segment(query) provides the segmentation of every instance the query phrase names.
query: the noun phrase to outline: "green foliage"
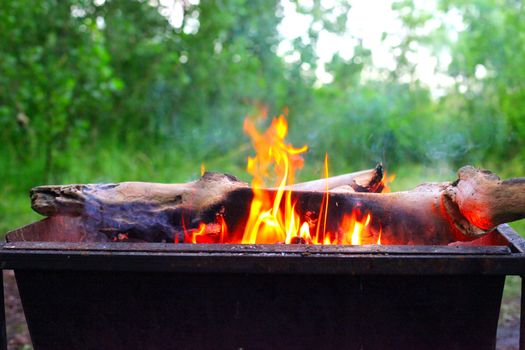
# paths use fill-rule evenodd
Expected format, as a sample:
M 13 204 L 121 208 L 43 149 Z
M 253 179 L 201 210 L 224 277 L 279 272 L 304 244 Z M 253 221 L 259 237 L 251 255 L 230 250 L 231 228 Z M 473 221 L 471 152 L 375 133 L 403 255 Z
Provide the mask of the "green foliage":
M 260 1 L 236 0 L 175 2 L 182 12 L 180 24 L 169 20 L 164 2 L 136 0 L 8 0 L 0 2 L 0 139 L 0 232 L 33 219 L 26 197 L 28 188 L 48 182 L 97 182 L 136 180 L 175 182 L 197 177 L 202 161 L 208 169 L 234 173 L 247 179 L 243 170 L 246 156 L 250 153 L 249 140 L 243 135 L 242 122 L 246 114 L 257 114 L 266 107 L 270 116 L 289 108 L 290 140 L 297 145 L 308 144 L 307 166 L 301 175 L 305 179 L 319 176 L 325 152 L 329 153 L 332 174 L 369 166 L 379 161 L 407 176 L 415 169 L 426 178 L 449 178 L 453 168 L 466 163 L 498 165 L 497 158 L 515 159 L 506 174 L 518 176 L 525 143 L 525 35 L 524 9 L 520 1 L 472 0 L 441 0 L 437 12 L 424 12 L 410 0 L 397 1 L 392 8 L 399 14 L 406 34 L 394 50 L 397 63 L 393 72 L 374 68 L 370 51 L 360 43 L 355 44 L 353 57 L 345 59 L 336 54 L 324 69 L 334 77 L 332 83 L 318 84 L 315 72 L 319 64 L 317 46 L 322 30 L 341 35 L 346 29 L 350 2 L 339 0 L 326 9 L 321 1 L 291 1 L 297 12 L 312 18 L 305 33 L 291 41 L 286 53 L 299 59 L 286 60 L 276 52 L 283 39 L 278 29 L 284 14 L 281 0 Z M 432 97 L 430 89 L 417 80 L 416 63 L 409 59 L 419 45 L 429 47 L 435 55 L 449 51 L 453 62 L 444 72 L 455 79 L 455 83 L 441 98 Z M 451 10 L 460 14 L 465 27 L 456 40 L 450 40 L 444 19 Z M 406 188 L 423 180 L 413 175 L 403 182 Z M 430 21 L 443 22 L 431 32 L 423 30 Z
M 462 130 L 465 148 L 464 156 L 459 157 L 459 162 L 471 159 L 478 161 L 489 161 L 503 158 L 524 157 L 525 135 L 525 47 L 525 14 L 522 1 L 476 0 L 440 0 L 438 11 L 431 14 L 413 12 L 414 4 L 410 1 L 398 1 L 393 7 L 405 14 L 402 18 L 406 26 L 411 28 L 413 33 L 420 32 L 430 20 L 441 22 L 439 28 L 426 35 L 408 35 L 402 44 L 403 53 L 415 44 L 425 45 L 430 48 L 437 54 L 445 52 L 452 56 L 452 61 L 446 73 L 455 79 L 455 84 L 439 102 L 440 110 L 447 115 L 448 119 L 455 122 L 457 130 Z M 445 19 L 454 14 L 460 14 L 464 29 L 459 32 L 457 40 L 444 35 L 447 25 Z M 398 62 L 413 69 L 415 65 L 401 58 Z
M 445 4 L 449 7 L 455 6 L 463 12 L 468 31 L 462 33 L 455 47 L 454 60 L 450 70 L 457 77 L 461 77 L 467 87 L 466 108 L 471 115 L 485 116 L 485 120 L 494 125 L 501 124 L 500 129 L 507 138 L 501 145 L 493 145 L 492 151 L 498 156 L 505 155 L 509 156 L 518 155 L 523 156 L 525 128 L 525 15 L 522 2 L 514 1 L 480 1 L 475 3 L 463 2 Z M 482 77 L 475 72 L 486 69 L 486 76 Z M 482 136 L 490 136 L 490 132 Z
M 7 2 L 0 3 L 0 54 L 2 58 L 0 81 L 0 134 L 3 140 L 10 140 L 5 145 L 14 162 L 20 162 L 25 165 L 37 161 L 41 161 L 41 179 L 50 179 L 52 174 L 67 167 L 67 159 L 58 156 L 66 150 L 73 152 L 78 151 L 81 143 L 86 140 L 89 127 L 95 124 L 99 115 L 108 111 L 114 79 L 109 62 L 110 58 L 103 44 L 103 37 L 91 20 L 72 16 L 70 9 L 74 2 L 54 1 L 33 3 L 32 1 Z

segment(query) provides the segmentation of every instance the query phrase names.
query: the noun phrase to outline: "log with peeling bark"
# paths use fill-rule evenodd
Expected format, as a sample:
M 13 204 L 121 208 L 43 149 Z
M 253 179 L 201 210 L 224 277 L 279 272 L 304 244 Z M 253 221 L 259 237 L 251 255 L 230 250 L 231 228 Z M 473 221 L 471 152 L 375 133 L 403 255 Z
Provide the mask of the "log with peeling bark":
M 384 189 L 383 176 L 383 168 L 381 164 L 378 164 L 375 168 L 337 176 L 300 183 L 284 187 L 286 190 L 299 191 L 314 191 L 339 190 L 343 190 L 346 192 L 380 192 Z
M 382 244 L 447 244 L 457 241 L 466 241 L 478 238 L 502 223 L 525 217 L 525 179 L 502 181 L 493 173 L 468 166 L 460 169 L 458 180 L 450 183 L 423 184 L 410 191 L 391 193 L 373 193 L 382 187 L 377 185 L 377 181 L 365 181 L 361 172 L 358 187 L 369 182 L 369 192 L 363 192 L 361 187 L 357 191 L 355 175 L 346 185 L 334 180 L 329 190 L 327 230 L 335 232 L 344 215 L 353 212 L 370 213 L 372 217 L 369 235 L 363 238 L 363 243 L 376 243 L 380 234 Z M 116 184 L 94 185 L 44 186 L 31 190 L 32 208 L 43 215 L 74 215 L 81 216 L 87 231 L 102 232 L 111 237 L 121 234 L 131 238 L 146 241 L 182 241 L 181 232 L 196 229 L 199 223 L 215 223 L 218 214 L 222 216 L 231 232 L 241 232 L 247 218 L 253 193 L 246 183 L 241 182 L 232 176 L 207 172 L 200 180 L 185 184 L 159 184 L 132 182 Z M 323 179 L 309 184 L 307 192 L 301 183 L 291 189 L 298 213 L 319 213 L 327 180 Z M 370 179 L 378 174 L 378 168 L 367 171 Z M 277 191 L 270 189 L 267 194 L 272 197 Z M 233 241 L 240 241 L 240 237 L 232 237 Z
M 181 184 L 167 184 L 136 182 L 128 182 L 113 184 L 81 184 L 57 186 L 40 186 L 32 189 L 30 194 L 33 209 L 44 216 L 62 215 L 83 216 L 86 231 L 94 233 L 102 232 L 109 237 L 116 240 L 124 233 L 126 238 L 157 242 L 166 241 L 184 241 L 184 231 L 192 232 L 201 221 L 211 223 L 214 218 L 214 208 L 221 208 L 221 202 L 232 204 L 232 208 L 225 213 L 230 225 L 237 226 L 237 220 L 231 213 L 240 208 L 246 208 L 251 200 L 251 191 L 247 184 L 230 175 L 207 172 L 197 181 Z M 381 164 L 372 169 L 341 175 L 336 177 L 292 185 L 288 189 L 322 191 L 342 186 L 349 187 L 347 191 L 362 192 L 382 191 L 382 183 L 383 169 Z M 245 194 L 245 198 L 234 204 L 227 198 L 237 188 Z M 207 230 L 216 226 L 210 225 Z M 240 189 L 246 189 L 245 193 Z

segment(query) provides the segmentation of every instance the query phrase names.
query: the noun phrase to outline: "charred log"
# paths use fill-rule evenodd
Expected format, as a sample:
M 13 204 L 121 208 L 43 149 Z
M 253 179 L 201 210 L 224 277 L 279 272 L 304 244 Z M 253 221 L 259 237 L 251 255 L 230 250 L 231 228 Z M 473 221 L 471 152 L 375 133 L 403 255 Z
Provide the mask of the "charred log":
M 185 184 L 126 183 L 105 185 L 43 186 L 35 188 L 31 191 L 32 206 L 36 211 L 45 215 L 81 215 L 88 231 L 103 232 L 112 239 L 120 237 L 154 242 L 167 241 L 186 241 L 184 236 L 190 230 L 197 230 L 200 223 L 212 223 L 207 233 L 201 236 L 213 242 L 221 232 L 216 226 L 218 212 L 231 232 L 239 234 L 247 218 L 253 193 L 250 187 L 231 176 L 207 173 L 200 180 Z M 355 192 L 354 183 L 332 185 L 328 201 L 327 231 L 334 232 L 341 230 L 338 226 L 344 215 L 354 212 L 372 214 L 371 229 L 368 237 L 363 237 L 363 243 L 376 243 L 380 234 L 382 244 L 444 244 L 475 239 L 490 231 L 499 224 L 525 217 L 525 211 L 525 180 L 519 179 L 502 181 L 493 173 L 464 166 L 459 172 L 459 179 L 451 183 L 425 184 L 408 191 L 384 194 Z M 293 196 L 299 213 L 319 213 L 324 193 L 319 190 L 305 191 L 294 186 Z M 230 236 L 232 243 L 240 242 L 240 236 Z M 314 186 L 326 186 L 326 179 L 318 181 Z M 267 190 L 269 197 L 275 196 L 276 190 Z M 368 176 L 376 172 L 368 172 Z

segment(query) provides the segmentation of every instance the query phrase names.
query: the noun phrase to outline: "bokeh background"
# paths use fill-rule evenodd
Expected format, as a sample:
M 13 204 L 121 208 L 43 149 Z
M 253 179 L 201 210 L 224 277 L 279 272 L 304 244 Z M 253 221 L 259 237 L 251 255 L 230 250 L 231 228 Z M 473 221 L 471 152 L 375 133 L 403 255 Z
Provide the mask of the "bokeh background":
M 32 186 L 50 183 L 105 182 L 131 180 L 179 182 L 197 178 L 202 162 L 208 170 L 230 172 L 248 181 L 244 168 L 251 146 L 241 127 L 244 117 L 267 111 L 269 117 L 289 110 L 290 143 L 310 146 L 300 180 L 320 177 L 324 153 L 329 153 L 331 173 L 349 172 L 384 162 L 388 170 L 397 174 L 394 189 L 408 188 L 424 181 L 453 179 L 458 166 L 469 164 L 489 168 L 506 177 L 525 175 L 525 15 L 523 1 L 509 0 L 360 1 L 224 0 L 211 1 L 183 0 L 4 0 L 0 4 L 0 231 L 4 232 L 38 217 L 30 211 L 27 193 Z
M 453 180 L 458 167 L 468 164 L 488 168 L 505 177 L 525 176 L 525 6 L 522 0 L 303 0 L 1 0 L 0 13 L 0 234 L 39 218 L 31 210 L 27 190 L 41 184 L 110 182 L 131 180 L 181 182 L 198 178 L 202 163 L 209 170 L 232 173 L 249 182 L 245 169 L 246 158 L 253 153 L 250 142 L 241 128 L 246 115 L 275 115 L 288 111 L 290 142 L 297 146 L 309 145 L 305 167 L 298 175 L 300 181 L 321 177 L 324 154 L 329 153 L 331 174 L 349 172 L 383 163 L 390 173 L 397 173 L 392 190 L 407 189 L 425 181 Z M 505 290 L 497 349 L 517 349 L 520 279 L 508 278 Z M 31 349 L 30 342 L 16 294 L 12 275 L 7 275 L 8 325 L 10 348 Z M 518 222 L 513 226 L 525 234 L 525 224 Z

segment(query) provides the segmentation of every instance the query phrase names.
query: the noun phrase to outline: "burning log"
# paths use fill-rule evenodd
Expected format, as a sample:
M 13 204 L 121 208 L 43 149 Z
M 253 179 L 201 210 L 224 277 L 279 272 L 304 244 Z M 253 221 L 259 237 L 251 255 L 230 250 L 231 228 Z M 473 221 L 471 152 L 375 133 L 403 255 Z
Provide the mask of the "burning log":
M 30 192 L 32 207 L 35 211 L 45 216 L 64 215 L 84 217 L 87 231 L 102 232 L 112 240 L 119 241 L 122 233 L 126 233 L 126 238 L 138 239 L 146 241 L 189 241 L 185 235 L 193 236 L 193 232 L 200 232 L 196 226 L 202 221 L 203 212 L 209 213 L 209 208 L 220 208 L 222 202 L 227 202 L 229 194 L 238 189 L 248 189 L 248 185 L 231 175 L 207 172 L 198 181 L 182 184 L 167 184 L 136 182 L 127 182 L 115 184 L 81 184 L 57 186 L 41 186 L 34 188 Z M 291 189 L 318 191 L 342 185 L 347 186 L 354 191 L 380 191 L 383 187 L 382 182 L 383 170 L 380 164 L 376 168 L 305 183 L 300 183 L 290 186 Z M 247 198 L 241 202 L 241 206 L 248 205 L 251 198 L 251 190 L 246 192 Z M 203 232 L 205 236 L 210 229 L 206 228 Z M 213 220 L 213 216 L 205 221 Z
M 452 242 L 472 240 L 490 231 L 499 224 L 525 217 L 525 179 L 502 181 L 494 174 L 467 166 L 459 170 L 459 179 L 451 183 L 423 184 L 410 191 L 391 193 L 360 192 L 354 186 L 368 184 L 370 191 L 382 188 L 382 181 L 372 180 L 379 172 L 378 168 L 349 176 L 351 190 L 342 190 L 340 177 L 295 185 L 290 192 L 298 213 L 303 213 L 303 219 L 310 227 L 309 236 L 290 239 L 290 242 L 300 243 L 305 242 L 341 244 L 414 244 L 447 244 Z M 185 184 L 159 184 L 132 182 L 116 184 L 92 185 L 42 186 L 31 190 L 32 207 L 36 211 L 47 216 L 54 215 L 74 215 L 82 217 L 87 231 L 122 233 L 131 239 L 140 239 L 145 241 L 208 242 L 241 243 L 253 196 L 253 190 L 232 176 L 207 172 L 200 180 Z M 271 198 L 281 195 L 277 189 L 263 190 Z M 359 240 L 346 238 L 358 228 L 361 230 Z M 306 213 L 317 213 L 317 220 L 305 220 Z M 320 191 L 327 183 L 331 183 L 328 195 Z M 207 236 L 202 239 L 195 239 L 195 232 Z M 354 221 L 347 225 L 348 218 L 351 214 Z M 324 209 L 324 227 L 320 228 Z M 368 175 L 370 181 L 363 180 Z M 206 224 L 213 224 L 209 229 Z
M 467 225 L 467 223 L 459 218 L 458 211 L 461 216 L 465 218 L 467 222 L 482 230 L 490 231 L 500 224 L 515 221 L 525 217 L 525 178 L 517 178 L 503 181 L 496 175 L 486 170 L 480 170 L 469 166 L 462 168 L 459 172 L 458 180 L 448 187 L 444 193 L 443 199 L 447 212 L 454 220 L 460 230 L 466 230 L 461 225 Z M 475 235 L 477 231 L 472 233 Z
M 45 216 L 60 215 L 83 215 L 85 211 L 86 200 L 100 196 L 100 202 L 115 205 L 120 203 L 124 208 L 133 203 L 148 206 L 169 206 L 173 209 L 177 206 L 184 206 L 186 210 L 192 211 L 211 206 L 214 202 L 222 200 L 226 193 L 238 188 L 248 187 L 247 183 L 242 182 L 232 175 L 210 172 L 206 172 L 199 180 L 182 184 L 168 184 L 137 182 L 128 182 L 113 184 L 84 184 L 40 186 L 33 188 L 30 192 L 32 207 L 35 211 Z M 349 187 L 356 192 L 380 192 L 383 188 L 383 167 L 379 163 L 376 168 L 303 183 L 299 183 L 286 187 L 287 190 L 298 191 L 325 191 L 325 187 L 330 190 L 345 187 Z
M 296 184 L 284 187 L 286 190 L 299 191 L 314 191 L 339 190 L 347 192 L 380 192 L 384 189 L 383 176 L 383 168 L 381 164 L 377 164 L 376 168 L 327 178 L 328 179 L 320 179 Z

